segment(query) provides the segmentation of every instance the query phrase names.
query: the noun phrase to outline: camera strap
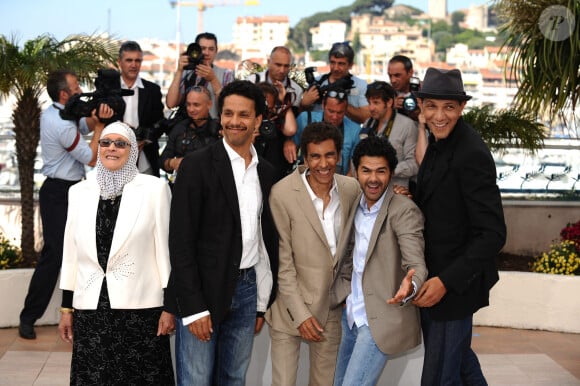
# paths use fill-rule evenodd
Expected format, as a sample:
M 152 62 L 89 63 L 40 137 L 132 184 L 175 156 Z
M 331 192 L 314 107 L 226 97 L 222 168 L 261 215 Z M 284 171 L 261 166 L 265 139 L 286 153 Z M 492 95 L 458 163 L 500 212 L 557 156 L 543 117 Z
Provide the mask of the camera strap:
M 387 138 L 388 139 L 392 130 L 396 114 L 396 110 L 395 112 L 394 110 L 389 120 L 386 125 L 382 130 L 377 133 L 377 136 L 383 136 Z
M 65 149 L 68 152 L 70 152 L 74 150 L 78 144 L 80 140 L 80 133 L 77 129 L 76 134 L 76 136 L 72 144 L 72 145 Z

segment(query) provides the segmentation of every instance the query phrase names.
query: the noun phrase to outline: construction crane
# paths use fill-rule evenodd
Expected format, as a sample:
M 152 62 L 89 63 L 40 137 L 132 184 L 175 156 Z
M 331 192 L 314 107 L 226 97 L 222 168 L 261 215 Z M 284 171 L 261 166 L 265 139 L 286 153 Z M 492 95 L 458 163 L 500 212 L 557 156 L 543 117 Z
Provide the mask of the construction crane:
M 180 29 L 179 20 L 179 10 L 181 6 L 192 6 L 197 7 L 198 14 L 198 18 L 197 27 L 198 34 L 203 32 L 203 13 L 206 9 L 211 8 L 218 6 L 233 6 L 238 5 L 251 6 L 255 6 L 259 5 L 259 0 L 230 1 L 226 1 L 224 0 L 220 1 L 200 0 L 195 1 L 170 1 L 170 5 L 173 7 L 177 7 L 177 12 L 178 24 L 177 28 Z

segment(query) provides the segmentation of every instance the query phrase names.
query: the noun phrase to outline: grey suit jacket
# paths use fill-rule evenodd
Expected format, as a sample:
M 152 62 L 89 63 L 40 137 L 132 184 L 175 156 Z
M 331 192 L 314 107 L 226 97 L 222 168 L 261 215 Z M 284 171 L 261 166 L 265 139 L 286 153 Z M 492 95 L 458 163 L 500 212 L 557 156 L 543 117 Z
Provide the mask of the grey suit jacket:
M 391 183 L 384 199 L 372 231 L 366 256 L 362 282 L 365 307 L 370 330 L 374 340 L 381 351 L 389 355 L 397 354 L 419 345 L 421 341 L 419 310 L 409 302 L 404 307 L 398 304 L 392 305 L 386 303 L 397 291 L 406 273 L 413 267 L 416 271 L 413 278 L 419 290 L 427 276 L 427 271 L 424 258 L 424 246 L 423 233 L 424 219 L 418 207 L 406 196 L 394 194 Z M 351 292 L 351 282 L 353 266 L 354 222 L 360 196 L 356 206 L 352 208 L 346 227 L 347 236 L 341 239 L 336 253 L 340 258 L 338 273 L 331 289 L 331 307 L 343 302 Z
M 299 337 L 298 326 L 313 315 L 323 327 L 326 323 L 330 309 L 329 302 L 329 292 L 337 267 L 337 259 L 331 253 L 321 224 L 311 199 L 300 175 L 306 169 L 302 166 L 273 186 L 270 197 L 270 204 L 273 218 L 280 237 L 279 249 L 278 293 L 276 299 L 266 314 L 266 319 L 273 329 Z M 345 225 L 352 207 L 356 204 L 356 198 L 360 190 L 358 183 L 355 179 L 336 174 L 336 179 L 339 195 L 342 220 L 341 229 L 338 239 L 344 234 Z

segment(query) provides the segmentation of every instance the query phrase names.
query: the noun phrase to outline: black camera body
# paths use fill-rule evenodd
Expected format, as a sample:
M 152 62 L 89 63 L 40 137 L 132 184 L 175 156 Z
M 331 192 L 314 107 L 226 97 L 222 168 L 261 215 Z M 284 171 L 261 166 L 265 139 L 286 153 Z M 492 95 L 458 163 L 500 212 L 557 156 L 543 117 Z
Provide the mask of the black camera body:
M 354 82 L 351 74 L 337 80 L 331 84 L 329 83 L 322 85 L 329 77 L 329 74 L 323 75 L 320 80 L 317 81 L 314 76 L 314 72 L 316 71 L 316 67 L 308 67 L 304 69 L 305 78 L 308 84 L 309 90 L 313 85 L 318 91 L 319 95 L 319 99 L 314 103 L 321 103 L 322 99 L 326 93 L 330 88 L 334 90 L 343 90 L 348 94 L 350 89 L 354 88 Z
M 259 129 L 260 136 L 265 140 L 273 139 L 277 137 L 276 130 L 277 132 L 277 126 L 273 119 L 263 119 Z
M 120 73 L 112 69 L 99 69 L 97 78 L 94 83 L 96 90 L 91 93 L 76 94 L 70 97 L 66 104 L 64 109 L 60 111 L 61 118 L 65 120 L 73 120 L 77 121 L 83 117 L 90 117 L 93 110 L 97 108 L 97 114 L 100 104 L 106 104 L 114 111 L 114 115 L 107 119 L 99 117 L 99 121 L 106 124 L 117 121 L 122 119 L 125 112 L 126 105 L 122 96 L 129 96 L 134 94 L 133 90 L 120 89 Z
M 186 70 L 194 70 L 198 65 L 203 63 L 203 55 L 201 46 L 197 43 L 193 42 L 188 45 L 186 52 L 188 59 L 189 63 L 183 68 Z
M 417 109 L 417 100 L 414 94 L 414 92 L 415 92 L 419 91 L 420 85 L 420 79 L 416 77 L 411 77 L 409 81 L 410 81 L 410 95 L 404 98 L 403 103 L 403 108 L 407 111 L 411 112 Z

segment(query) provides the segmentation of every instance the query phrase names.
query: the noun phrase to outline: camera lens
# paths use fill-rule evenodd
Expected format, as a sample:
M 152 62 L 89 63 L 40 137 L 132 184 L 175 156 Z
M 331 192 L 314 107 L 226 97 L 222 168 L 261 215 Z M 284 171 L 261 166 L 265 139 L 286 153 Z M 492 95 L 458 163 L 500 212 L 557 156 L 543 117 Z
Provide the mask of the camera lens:
M 417 103 L 416 99 L 412 96 L 407 96 L 403 101 L 403 108 L 407 111 L 414 111 L 417 107 Z

